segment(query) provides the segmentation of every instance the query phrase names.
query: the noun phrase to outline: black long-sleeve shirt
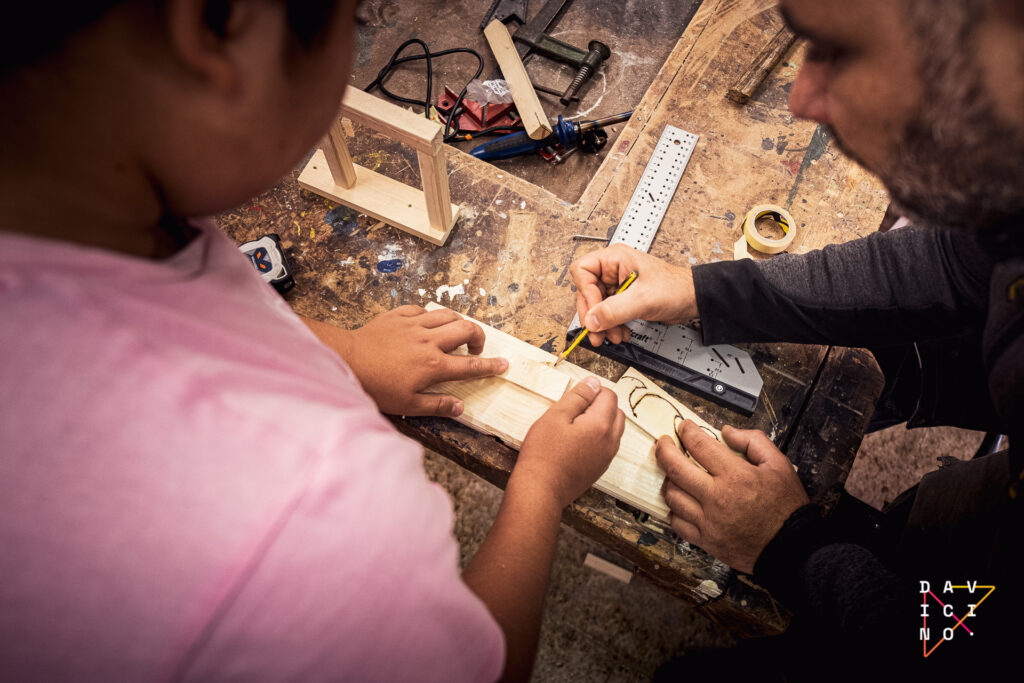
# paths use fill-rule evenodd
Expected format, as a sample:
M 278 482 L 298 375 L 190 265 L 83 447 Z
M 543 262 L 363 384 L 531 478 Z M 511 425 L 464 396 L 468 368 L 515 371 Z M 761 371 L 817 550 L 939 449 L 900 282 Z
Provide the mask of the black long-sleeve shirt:
M 693 272 L 705 341 L 712 344 L 745 341 L 778 341 L 849 346 L 877 346 L 948 337 L 984 325 L 993 258 L 968 234 L 909 227 L 798 255 L 781 254 L 767 260 L 746 259 L 694 267 Z
M 1021 570 L 1021 496 L 1016 496 L 1024 439 L 1024 263 L 1019 224 L 997 246 L 970 230 L 951 232 L 909 227 L 800 255 L 780 255 L 764 261 L 743 260 L 698 266 L 692 270 L 706 344 L 773 341 L 879 347 L 916 343 L 923 354 L 917 423 L 939 422 L 1008 432 L 1017 451 L 946 468 L 923 478 L 896 554 L 884 558 L 862 545 L 840 541 L 815 505 L 805 506 L 790 517 L 756 562 L 755 579 L 795 610 L 801 629 L 826 645 L 818 652 L 851 652 L 863 647 L 910 668 L 969 665 L 974 657 L 1005 655 L 1005 644 L 1024 629 L 1014 626 L 1021 595 L 1016 574 Z M 956 615 L 963 617 L 969 596 L 940 593 L 947 577 L 957 586 L 969 580 L 998 587 L 967 623 L 976 624 L 977 636 L 965 636 L 966 627 L 926 661 L 923 652 L 940 641 L 948 619 L 935 598 L 956 603 Z M 847 662 L 849 674 L 870 668 L 870 658 Z M 924 599 L 921 581 L 928 580 L 934 595 Z M 930 601 L 930 621 L 923 620 L 921 603 Z M 919 629 L 932 626 L 925 643 Z

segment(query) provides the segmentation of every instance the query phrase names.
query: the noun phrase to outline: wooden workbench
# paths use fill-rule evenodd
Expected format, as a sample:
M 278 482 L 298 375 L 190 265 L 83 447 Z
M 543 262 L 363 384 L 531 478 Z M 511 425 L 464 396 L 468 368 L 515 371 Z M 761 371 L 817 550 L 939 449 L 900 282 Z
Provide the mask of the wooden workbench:
M 787 56 L 745 108 L 726 101 L 725 90 L 780 26 L 770 0 L 704 0 L 636 109 L 634 117 L 609 144 L 600 167 L 574 205 L 506 171 L 450 149 L 451 200 L 467 208 L 445 247 L 436 247 L 297 188 L 295 172 L 247 206 L 219 217 L 222 227 L 239 242 L 276 230 L 295 265 L 297 286 L 288 299 L 299 313 L 352 328 L 397 305 L 435 300 L 550 351 L 558 349 L 576 304 L 567 266 L 597 243 L 571 240 L 574 234 L 609 235 L 625 206 L 666 123 L 700 135 L 699 143 L 650 252 L 671 262 L 694 264 L 730 258 L 743 215 L 755 203 L 772 202 L 790 208 L 799 230 L 790 251 L 797 253 L 866 235 L 878 227 L 889 199 L 878 182 L 835 151 L 824 129 L 794 119 L 787 108 L 787 94 L 800 58 L 799 49 Z M 860 350 L 779 344 L 746 345 L 766 380 L 761 402 L 752 419 L 671 388 L 671 392 L 716 426 L 727 423 L 764 430 L 792 459 L 813 500 L 830 507 L 840 494 L 882 382 L 869 353 Z M 788 615 L 762 588 L 617 501 L 592 489 L 567 510 L 563 521 L 635 563 L 639 571 L 669 592 L 695 603 L 703 613 L 742 636 L 777 632 L 786 626 Z M 497 485 L 504 486 L 516 453 L 495 440 L 443 418 L 394 419 L 401 431 Z M 355 161 L 413 185 L 419 182 L 413 150 L 342 123 L 358 135 L 350 144 Z M 573 361 L 615 381 L 625 368 L 582 349 Z

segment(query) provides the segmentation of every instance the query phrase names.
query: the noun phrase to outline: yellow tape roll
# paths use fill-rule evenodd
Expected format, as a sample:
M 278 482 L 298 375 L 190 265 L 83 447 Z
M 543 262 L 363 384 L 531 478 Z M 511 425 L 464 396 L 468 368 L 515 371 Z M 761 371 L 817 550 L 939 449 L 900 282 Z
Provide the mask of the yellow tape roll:
M 767 204 L 754 206 L 746 215 L 743 225 L 743 230 L 747 243 L 757 251 L 767 254 L 775 254 L 784 251 L 794 240 L 796 233 L 795 223 L 791 215 L 784 209 L 778 206 Z M 783 237 L 779 239 L 764 238 L 757 230 L 756 221 L 763 216 L 769 216 L 781 225 L 785 233 Z

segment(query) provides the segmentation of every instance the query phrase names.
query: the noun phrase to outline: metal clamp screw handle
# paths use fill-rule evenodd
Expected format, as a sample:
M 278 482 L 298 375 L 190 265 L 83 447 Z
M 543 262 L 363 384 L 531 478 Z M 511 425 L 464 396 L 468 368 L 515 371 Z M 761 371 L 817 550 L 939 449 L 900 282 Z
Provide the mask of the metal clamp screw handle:
M 589 52 L 584 59 L 575 77 L 560 99 L 563 105 L 567 106 L 583 84 L 597 69 L 603 61 L 609 57 L 611 53 L 609 48 L 599 41 L 594 40 L 589 42 L 588 47 Z

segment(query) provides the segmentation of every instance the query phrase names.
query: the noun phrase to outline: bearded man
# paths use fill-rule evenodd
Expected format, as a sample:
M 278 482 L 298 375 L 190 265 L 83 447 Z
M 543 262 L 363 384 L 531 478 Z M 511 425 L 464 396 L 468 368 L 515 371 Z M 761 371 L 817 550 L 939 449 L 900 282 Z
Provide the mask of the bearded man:
M 697 467 L 665 437 L 656 453 L 670 480 L 665 493 L 676 533 L 753 578 L 794 610 L 796 617 L 785 642 L 804 645 L 792 657 L 831 663 L 817 677 L 862 674 L 877 663 L 866 651 L 885 658 L 889 667 L 915 667 L 938 679 L 991 657 L 1008 657 L 1020 600 L 1019 578 L 1024 466 L 1024 13 L 1024 2 L 1009 0 L 781 0 L 785 20 L 809 42 L 806 60 L 790 93 L 791 111 L 826 127 L 836 145 L 884 180 L 896 211 L 912 225 L 807 254 L 684 267 L 668 264 L 620 245 L 589 254 L 572 265 L 580 318 L 592 330 L 591 343 L 621 342 L 627 333 L 623 323 L 638 318 L 676 323 L 700 317 L 705 344 L 777 341 L 871 347 L 887 378 L 873 425 L 952 425 L 1010 435 L 1011 450 L 945 466 L 926 477 L 862 530 L 827 518 L 811 503 L 784 455 L 759 431 L 724 428 L 725 441 L 749 457 L 742 463 L 688 422 L 679 431 L 686 449 L 707 471 Z M 622 295 L 608 296 L 632 269 L 645 274 Z M 976 587 L 955 597 L 942 590 L 947 583 Z M 997 587 L 982 606 L 983 586 Z

